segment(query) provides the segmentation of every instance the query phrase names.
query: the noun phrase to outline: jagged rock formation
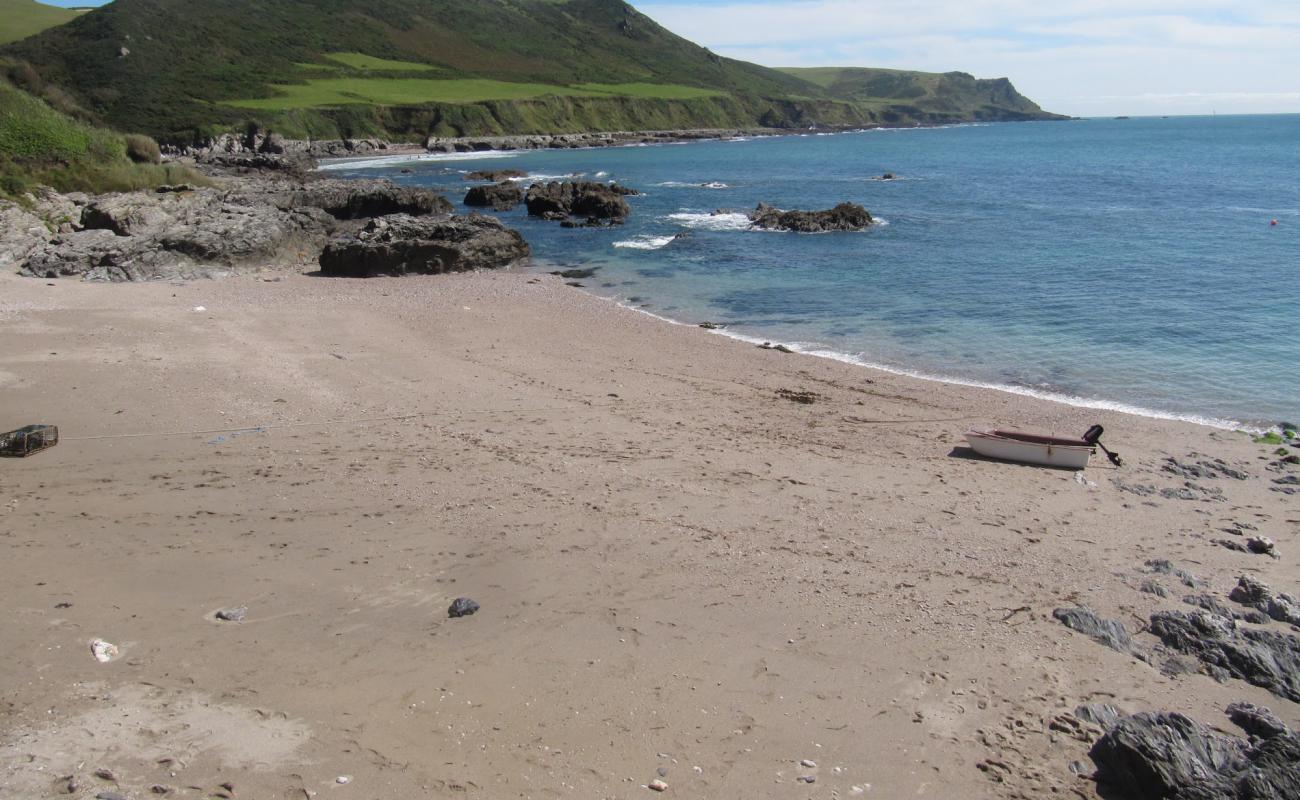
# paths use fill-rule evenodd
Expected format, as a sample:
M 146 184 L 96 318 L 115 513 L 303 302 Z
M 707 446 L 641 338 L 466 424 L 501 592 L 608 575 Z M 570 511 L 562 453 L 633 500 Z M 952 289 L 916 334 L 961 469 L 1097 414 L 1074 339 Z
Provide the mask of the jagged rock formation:
M 639 194 L 635 190 L 615 184 L 564 181 L 566 182 L 534 183 L 529 187 L 525 199 L 529 214 L 550 220 L 571 222 L 576 218 L 585 218 L 589 224 L 600 224 L 604 221 L 613 224 L 618 224 L 631 214 L 631 209 L 624 197 Z
M 1286 634 L 1240 626 L 1230 619 L 1202 611 L 1189 613 L 1166 611 L 1151 615 L 1150 629 L 1168 649 L 1198 658 L 1207 673 L 1218 678 L 1237 677 L 1294 702 L 1300 702 L 1300 639 Z
M 341 277 L 368 277 L 382 275 L 432 274 L 504 267 L 530 255 L 529 247 L 518 232 L 508 228 L 494 218 L 479 215 L 419 218 L 399 214 L 373 219 L 362 231 L 337 238 L 329 243 L 319 259 L 322 275 Z
M 842 203 L 829 210 L 819 211 L 783 211 L 769 205 L 761 203 L 749 216 L 752 224 L 755 228 L 806 233 L 818 233 L 840 231 L 863 231 L 875 223 L 869 212 L 860 205 L 849 203 Z
M 1179 713 L 1139 713 L 1110 724 L 1108 732 L 1093 747 L 1090 754 L 1098 768 L 1096 778 L 1104 796 L 1136 800 L 1277 800 L 1300 797 L 1300 739 L 1267 710 L 1237 703 L 1227 709 L 1230 718 L 1251 736 L 1251 740 L 1222 735 Z
M 499 183 L 472 187 L 467 193 L 464 200 L 465 205 L 473 207 L 489 207 L 497 211 L 506 211 L 514 208 L 524 200 L 523 190 L 513 182 L 504 181 Z

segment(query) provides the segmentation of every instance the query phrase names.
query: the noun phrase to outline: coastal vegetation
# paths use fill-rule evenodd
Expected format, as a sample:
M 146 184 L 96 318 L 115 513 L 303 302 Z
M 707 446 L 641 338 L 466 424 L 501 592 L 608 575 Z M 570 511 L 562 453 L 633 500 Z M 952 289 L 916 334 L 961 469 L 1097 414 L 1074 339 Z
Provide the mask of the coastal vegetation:
M 87 12 L 88 8 L 63 8 L 39 3 L 34 0 L 0 0 L 0 44 L 5 44 L 23 39 L 45 30 L 65 23 Z
M 988 92 L 980 81 L 934 76 L 933 102 L 878 92 L 869 96 L 840 91 L 840 83 L 724 58 L 675 35 L 620 0 L 375 0 L 363 4 L 338 0 L 230 0 L 196 3 L 185 0 L 119 0 L 0 49 L 3 55 L 32 69 L 47 92 L 60 92 L 96 123 L 177 143 L 196 141 L 254 123 L 293 139 L 366 136 L 418 140 L 427 135 L 485 135 L 658 128 L 765 127 L 799 128 L 1051 117 L 1005 83 L 1004 93 Z
M 61 191 L 102 192 L 149 188 L 164 184 L 201 181 L 200 177 L 182 166 L 160 164 L 159 146 L 149 137 L 138 135 L 125 136 L 78 120 L 51 107 L 46 103 L 0 79 L 0 195 L 16 197 L 38 185 L 49 185 Z

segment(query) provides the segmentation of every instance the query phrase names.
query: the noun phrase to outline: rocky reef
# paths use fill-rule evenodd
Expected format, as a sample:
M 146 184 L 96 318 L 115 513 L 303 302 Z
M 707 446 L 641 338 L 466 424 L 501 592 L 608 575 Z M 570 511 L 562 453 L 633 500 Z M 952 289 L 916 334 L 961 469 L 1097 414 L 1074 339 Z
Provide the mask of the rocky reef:
M 498 211 L 509 211 L 525 200 L 523 190 L 516 184 L 510 181 L 503 181 L 499 183 L 472 187 L 467 193 L 464 199 L 464 204 L 473 207 L 488 207 Z
M 761 202 L 749 216 L 752 226 L 758 229 L 811 233 L 862 231 L 874 224 L 873 218 L 865 208 L 860 205 L 844 202 L 831 209 L 820 211 L 785 211 Z
M 616 184 L 589 182 L 553 182 L 544 184 L 535 183 L 530 186 L 525 197 L 528 214 L 548 220 L 559 221 L 569 226 L 620 224 L 631 214 L 631 209 L 624 197 L 640 194 L 636 190 Z

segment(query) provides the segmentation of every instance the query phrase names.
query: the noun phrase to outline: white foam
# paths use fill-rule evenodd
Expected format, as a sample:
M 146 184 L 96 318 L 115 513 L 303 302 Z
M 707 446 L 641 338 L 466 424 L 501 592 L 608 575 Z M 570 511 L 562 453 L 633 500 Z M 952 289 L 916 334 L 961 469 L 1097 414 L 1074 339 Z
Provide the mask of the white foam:
M 696 229 L 719 231 L 741 231 L 750 229 L 751 223 L 747 215 L 739 213 L 727 213 L 719 214 L 683 212 L 668 215 L 668 219 L 685 227 Z
M 701 188 L 715 190 L 721 190 L 730 188 L 727 184 L 717 181 L 707 182 L 702 184 L 678 181 L 666 181 L 654 185 L 661 187 L 672 188 Z
M 581 176 L 575 173 L 561 175 L 551 175 L 539 174 L 508 178 L 513 182 L 542 183 L 556 181 L 571 181 Z
M 1248 425 L 1236 420 L 1160 410 L 1109 400 L 1084 397 L 1026 387 L 952 377 L 873 362 L 860 355 L 853 355 L 827 349 L 819 345 L 794 342 L 777 342 L 799 353 L 922 380 L 996 391 L 1060 403 L 1071 406 L 1188 423 L 1228 430 L 1262 433 L 1267 429 Z M 757 345 L 772 342 L 772 338 L 762 338 L 740 333 L 720 327 L 707 332 Z M 618 305 L 674 325 L 687 326 L 691 324 L 660 315 L 621 301 L 615 301 Z
M 655 236 L 643 235 L 630 240 L 615 242 L 614 247 L 626 249 L 645 250 L 649 251 L 661 249 L 671 243 L 675 238 L 675 236 Z
M 360 169 L 376 169 L 399 166 L 412 163 L 431 162 L 451 162 L 500 158 L 515 158 L 517 153 L 492 150 L 461 153 L 434 153 L 394 155 L 374 157 L 330 159 L 319 164 L 317 170 L 324 171 Z

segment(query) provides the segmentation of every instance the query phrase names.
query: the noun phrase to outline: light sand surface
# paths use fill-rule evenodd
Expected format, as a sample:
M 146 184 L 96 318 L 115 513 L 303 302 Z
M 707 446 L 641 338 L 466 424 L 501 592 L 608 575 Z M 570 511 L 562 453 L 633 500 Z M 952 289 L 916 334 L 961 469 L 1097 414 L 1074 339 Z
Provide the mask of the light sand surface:
M 546 277 L 508 273 L 356 281 L 293 276 L 272 284 L 253 277 L 178 285 L 95 285 L 0 277 L 0 428 L 55 422 L 65 440 L 50 452 L 0 464 L 0 798 L 57 796 L 75 775 L 77 798 L 109 789 L 140 799 L 157 783 L 177 797 L 300 798 L 641 798 L 661 767 L 671 795 L 698 798 L 1096 797 L 1094 784 L 1069 772 L 1089 747 L 1051 722 L 1084 701 L 1110 701 L 1126 711 L 1177 710 L 1227 730 L 1226 703 L 1253 700 L 1297 724 L 1300 706 L 1238 681 L 1170 676 L 1063 628 L 1051 611 L 1082 603 L 1137 630 L 1152 610 L 1181 608 L 1186 589 L 1165 576 L 1169 599 L 1138 592 L 1146 559 L 1167 558 L 1200 576 L 1221 599 L 1243 573 L 1296 591 L 1300 503 L 1273 490 L 1265 449 L 1239 433 L 1076 408 L 1002 393 L 920 381 L 801 355 L 785 355 L 618 307 Z M 1015 425 L 1076 435 L 1096 421 L 1129 463 L 1118 471 L 1098 457 L 1084 475 L 969 458 L 961 434 L 972 425 Z M 1184 485 L 1160 463 L 1194 453 L 1223 459 L 1252 477 L 1200 481 L 1224 500 L 1184 500 L 1122 492 L 1111 479 L 1169 489 Z M 1231 523 L 1247 523 L 1278 542 L 1281 560 L 1233 552 L 1213 543 Z M 483 604 L 477 616 L 450 621 L 445 609 L 459 595 Z M 120 647 L 116 661 L 97 663 L 88 646 L 97 637 Z M 247 605 L 245 622 L 215 622 L 214 610 Z M 780 389 L 816 392 L 812 405 L 781 398 Z

